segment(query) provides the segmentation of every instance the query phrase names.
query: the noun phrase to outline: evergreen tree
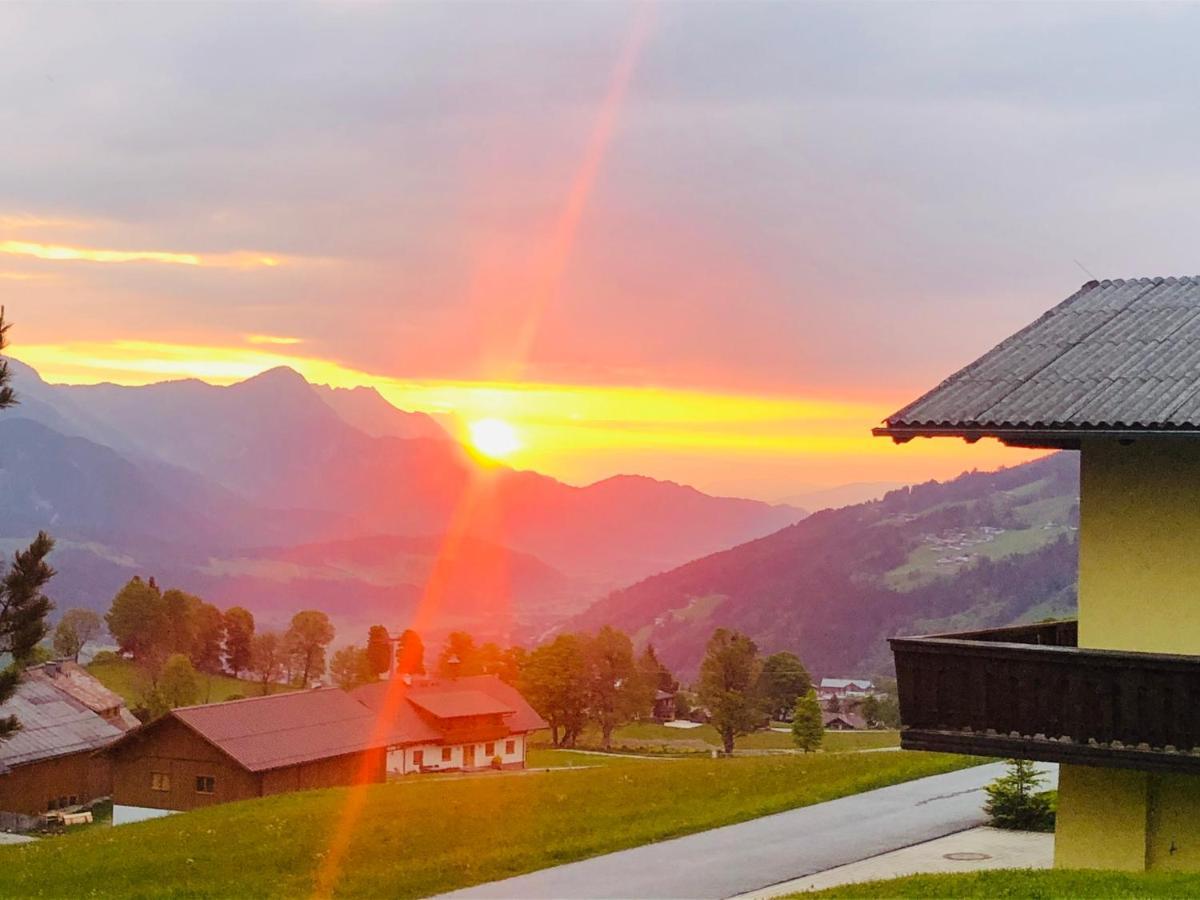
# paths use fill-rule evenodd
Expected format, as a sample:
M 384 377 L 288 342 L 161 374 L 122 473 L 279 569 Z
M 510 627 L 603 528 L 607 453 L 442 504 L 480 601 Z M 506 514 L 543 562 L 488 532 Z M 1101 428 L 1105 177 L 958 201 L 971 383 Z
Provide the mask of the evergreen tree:
M 791 731 L 795 744 L 806 752 L 816 750 L 822 742 L 824 733 L 821 709 L 815 691 L 810 687 L 808 691 L 796 700 L 792 714 Z
M 425 675 L 424 655 L 425 651 L 423 643 L 418 633 L 411 629 L 405 629 L 402 633 L 396 649 L 396 660 L 397 672 L 402 675 Z
M 224 653 L 226 666 L 236 679 L 242 671 L 250 669 L 252 641 L 255 631 L 255 623 L 253 615 L 244 608 L 235 606 L 226 610 L 223 616 L 225 635 Z
M 0 652 L 10 654 L 14 663 L 0 673 L 0 703 L 5 702 L 15 690 L 20 677 L 21 669 L 48 631 L 46 618 L 53 605 L 43 592 L 43 588 L 55 573 L 45 560 L 53 548 L 54 541 L 42 531 L 28 548 L 15 554 L 8 571 L 0 582 Z M 0 718 L 0 740 L 6 737 L 20 727 L 14 716 Z M 4 402 L 7 367 L 0 360 L 0 405 L 11 405 L 11 398 Z M 0 309 L 0 339 L 6 329 Z
M 1049 797 L 1037 790 L 1044 781 L 1044 773 L 1037 770 L 1030 760 L 1010 759 L 1008 763 L 1008 771 L 985 788 L 988 796 L 984 809 L 990 817 L 992 826 L 1006 829 L 1030 831 L 1048 831 L 1054 828 L 1054 813 Z
M 391 668 L 392 646 L 387 629 L 381 625 L 374 625 L 369 628 L 366 650 L 366 664 L 373 676 L 378 676 L 388 673 Z
M 709 640 L 701 667 L 699 689 L 701 701 L 710 711 L 712 724 L 721 735 L 725 754 L 733 753 L 735 736 L 750 732 L 761 723 L 763 714 L 756 690 L 761 667 L 756 645 L 748 636 L 719 627 Z

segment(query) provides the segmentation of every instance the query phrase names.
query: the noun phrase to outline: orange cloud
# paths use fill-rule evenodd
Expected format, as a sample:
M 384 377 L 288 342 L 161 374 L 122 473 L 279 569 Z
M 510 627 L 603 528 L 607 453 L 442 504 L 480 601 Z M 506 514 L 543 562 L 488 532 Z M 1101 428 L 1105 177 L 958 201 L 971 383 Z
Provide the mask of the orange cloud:
M 303 343 L 304 339 L 296 337 L 254 334 L 243 336 L 247 343 L 258 345 L 278 345 L 282 346 L 291 345 L 297 345 Z
M 279 266 L 283 261 L 280 257 L 245 251 L 217 254 L 201 254 L 146 250 L 122 250 L 87 248 L 27 241 L 6 240 L 0 242 L 0 253 L 52 261 L 80 261 L 104 263 L 127 263 L 146 262 L 203 267 L 244 268 Z

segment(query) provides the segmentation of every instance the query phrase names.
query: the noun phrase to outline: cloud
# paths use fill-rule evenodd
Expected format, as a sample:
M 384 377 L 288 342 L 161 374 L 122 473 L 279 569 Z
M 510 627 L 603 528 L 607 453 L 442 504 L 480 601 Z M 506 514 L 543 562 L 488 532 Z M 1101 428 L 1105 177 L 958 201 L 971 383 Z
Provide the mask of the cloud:
M 23 256 L 52 261 L 77 261 L 107 263 L 129 263 L 146 262 L 188 266 L 234 268 L 275 267 L 284 262 L 280 257 L 248 252 L 239 252 L 216 254 L 203 254 L 142 250 L 121 250 L 75 247 L 26 241 L 0 240 L 0 254 Z

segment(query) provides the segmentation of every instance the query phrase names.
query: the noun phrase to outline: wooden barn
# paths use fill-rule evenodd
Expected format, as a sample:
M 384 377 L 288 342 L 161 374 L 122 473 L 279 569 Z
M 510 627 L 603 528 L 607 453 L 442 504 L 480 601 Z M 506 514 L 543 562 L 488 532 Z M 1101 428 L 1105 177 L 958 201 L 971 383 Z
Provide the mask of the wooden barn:
M 94 752 L 111 744 L 139 723 L 116 696 L 73 662 L 52 662 L 26 670 L 14 694 L 0 708 L 0 717 L 15 716 L 21 727 L 14 735 L 0 743 L 0 812 L 34 815 L 82 804 L 111 793 L 111 769 L 108 761 Z
M 112 762 L 114 825 L 214 804 L 300 790 L 345 785 L 360 781 L 381 782 L 385 780 L 386 743 L 374 736 L 375 715 L 338 688 L 317 689 L 178 709 L 124 737 L 105 752 Z

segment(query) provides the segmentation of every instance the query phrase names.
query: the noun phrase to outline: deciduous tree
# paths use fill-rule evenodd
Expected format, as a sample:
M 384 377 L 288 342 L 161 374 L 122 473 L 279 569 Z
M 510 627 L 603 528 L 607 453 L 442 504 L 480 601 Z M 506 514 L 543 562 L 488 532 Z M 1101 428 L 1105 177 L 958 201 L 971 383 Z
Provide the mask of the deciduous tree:
M 223 616 L 225 633 L 224 653 L 226 666 L 235 677 L 250 667 L 252 641 L 255 631 L 255 623 L 253 615 L 243 607 L 235 606 L 226 610 Z
M 189 656 L 196 668 L 201 671 L 211 673 L 219 672 L 222 667 L 222 652 L 225 636 L 225 620 L 219 609 L 212 604 L 199 600 L 190 609 L 192 641 Z
M 587 693 L 587 666 L 584 655 L 583 640 L 576 634 L 560 634 L 552 641 L 539 646 L 530 653 L 521 678 L 522 691 L 528 700 L 550 725 L 552 741 L 555 746 L 573 746 L 586 721 Z
M 645 690 L 635 663 L 632 642 L 626 634 L 606 625 L 585 641 L 584 654 L 587 670 L 587 708 L 589 716 L 600 729 L 603 749 L 611 750 L 613 730 L 631 720 L 641 709 L 645 700 Z
M 796 700 L 792 712 L 791 730 L 794 743 L 807 753 L 817 749 L 823 740 L 824 732 L 821 709 L 815 691 L 810 687 L 808 691 Z
M 438 658 L 437 671 L 438 677 L 465 677 L 483 674 L 482 662 L 479 651 L 471 635 L 460 631 L 450 632 Z
M 52 642 L 55 653 L 61 657 L 70 657 L 77 662 L 79 654 L 85 645 L 100 636 L 103 627 L 99 616 L 92 610 L 80 608 L 73 608 L 64 613 L 54 631 Z
M 145 582 L 136 574 L 115 596 L 105 619 L 108 630 L 122 652 L 130 654 L 136 661 L 143 662 L 161 651 L 171 639 L 172 631 L 167 618 L 167 610 L 160 592 L 153 578 Z
M 335 636 L 335 631 L 327 615 L 319 610 L 305 610 L 295 614 L 285 635 L 285 645 L 292 662 L 292 671 L 300 674 L 300 683 L 307 688 L 312 679 L 321 677 L 326 672 L 326 649 Z
M 279 681 L 284 673 L 286 652 L 283 637 L 276 632 L 267 631 L 256 634 L 251 640 L 250 669 L 262 685 L 262 694 L 269 694 L 271 685 Z
M 190 659 L 184 653 L 174 653 L 165 662 L 156 685 L 147 699 L 147 706 L 152 718 L 157 718 L 172 709 L 196 704 L 199 694 L 199 683 L 196 671 Z
M 350 690 L 361 685 L 378 680 L 378 674 L 371 663 L 369 650 L 353 645 L 346 645 L 335 652 L 330 663 L 330 672 L 336 684 L 344 690 Z
M 777 720 L 784 720 L 796 704 L 797 700 L 805 695 L 812 686 L 810 675 L 797 656 L 789 652 L 779 652 L 767 657 L 764 661 L 759 681 L 759 692 L 771 717 Z
M 723 628 L 718 628 L 709 640 L 700 672 L 699 690 L 701 701 L 710 711 L 712 724 L 720 733 L 725 754 L 733 753 L 735 736 L 748 733 L 760 724 L 763 715 L 756 689 L 761 667 L 755 643 L 748 636 Z

